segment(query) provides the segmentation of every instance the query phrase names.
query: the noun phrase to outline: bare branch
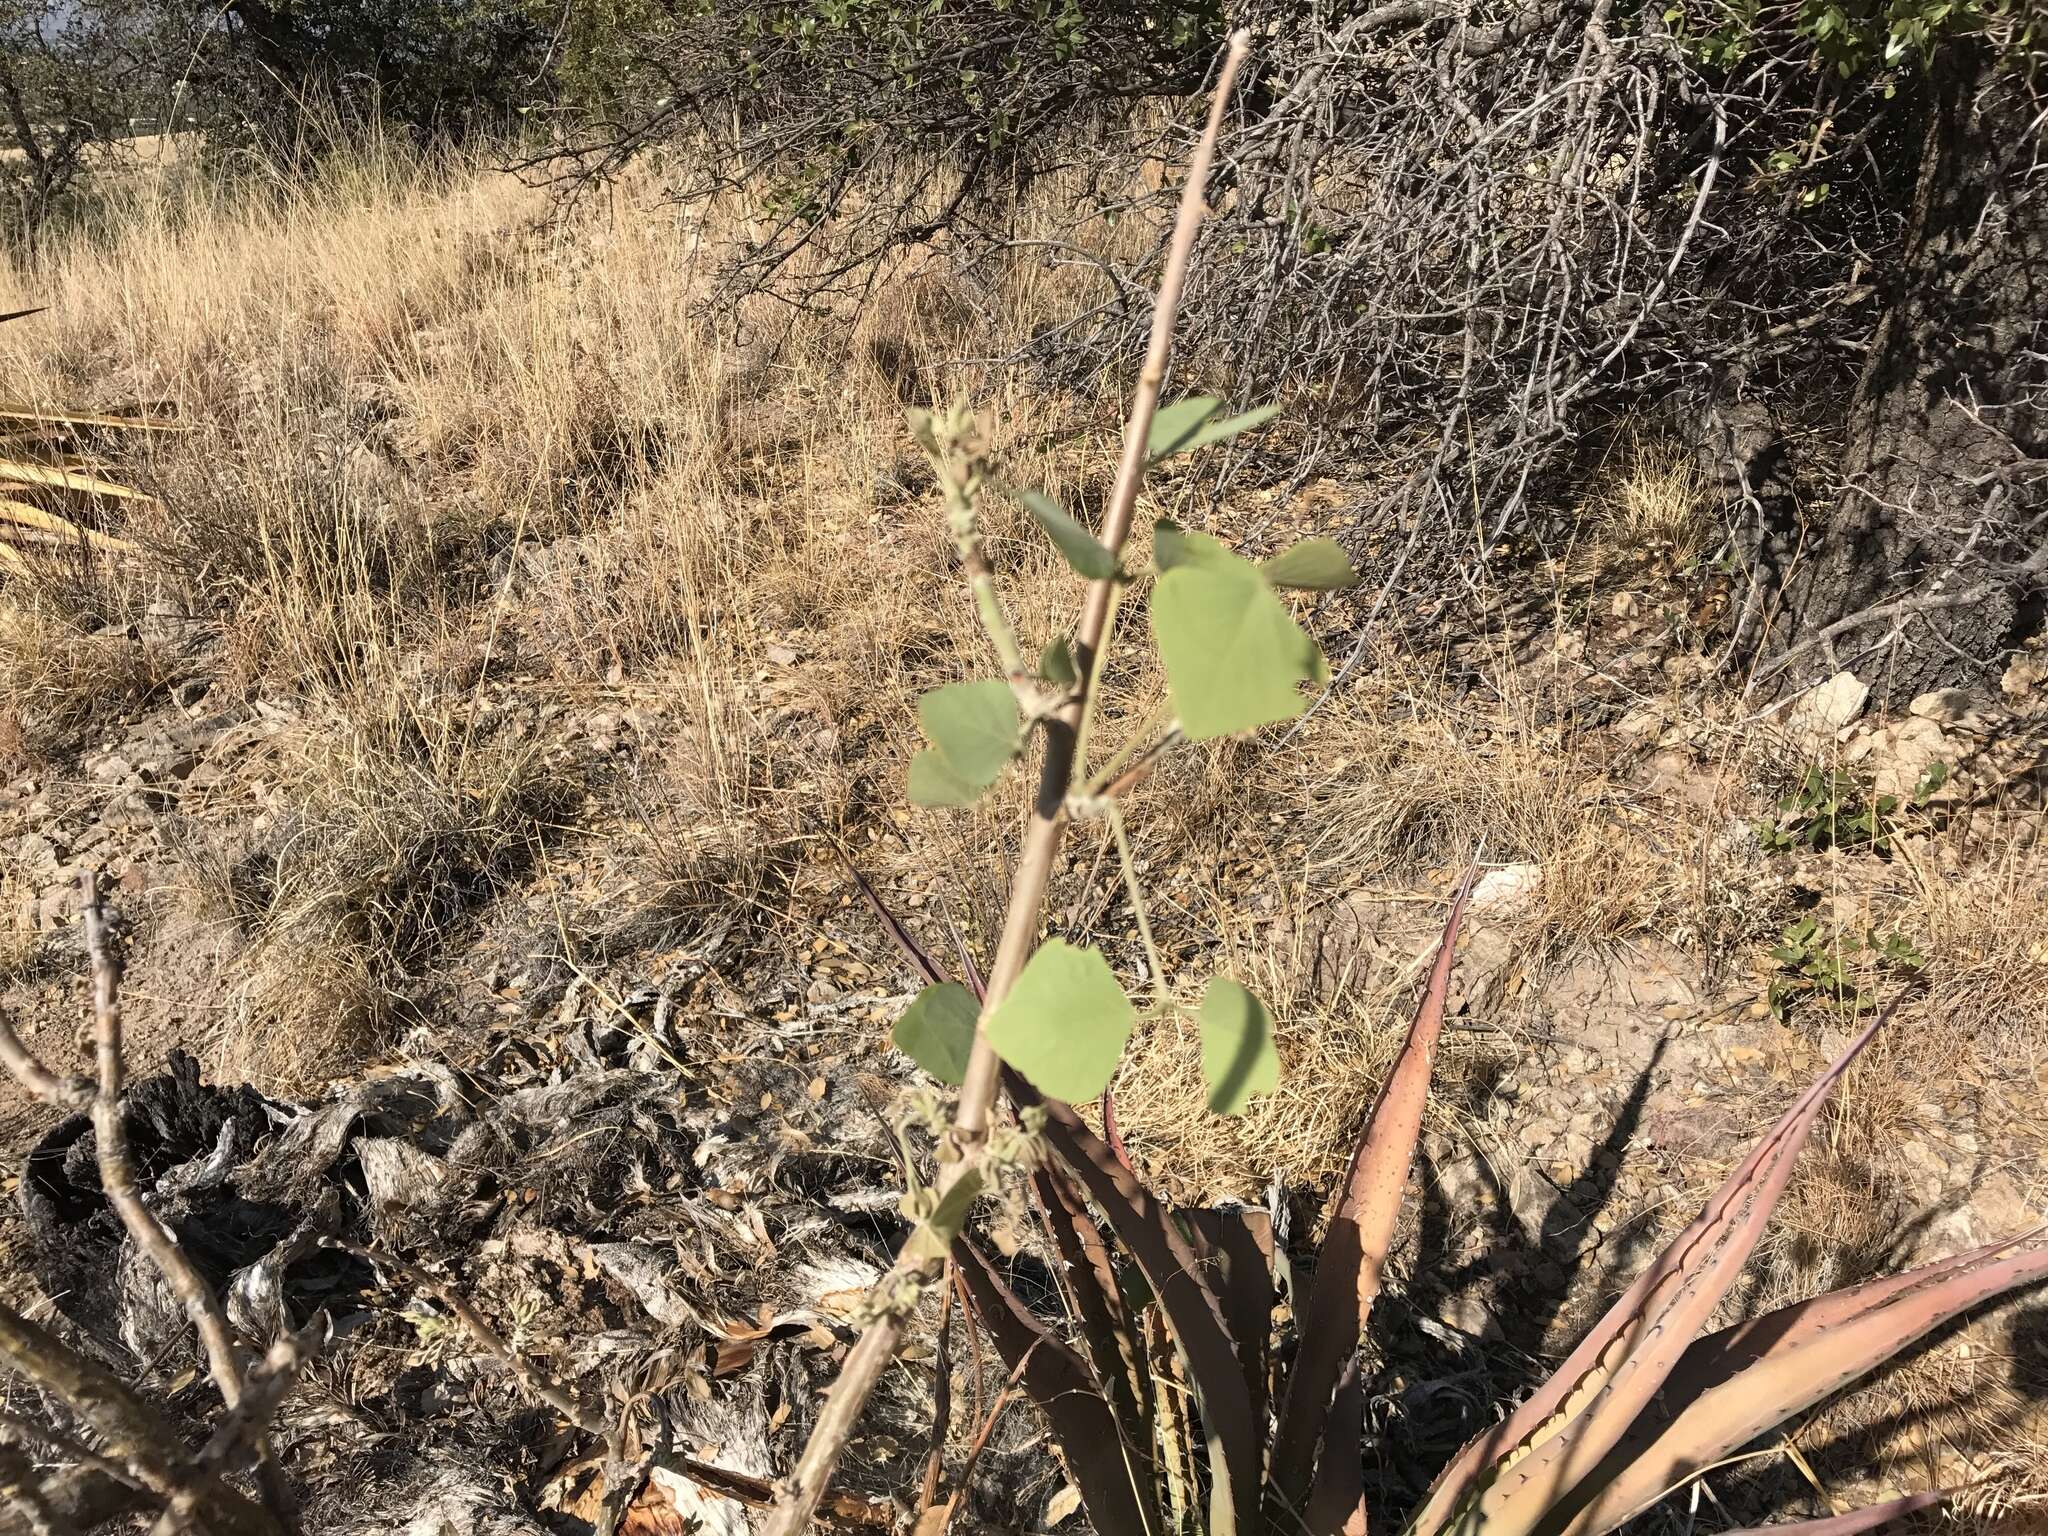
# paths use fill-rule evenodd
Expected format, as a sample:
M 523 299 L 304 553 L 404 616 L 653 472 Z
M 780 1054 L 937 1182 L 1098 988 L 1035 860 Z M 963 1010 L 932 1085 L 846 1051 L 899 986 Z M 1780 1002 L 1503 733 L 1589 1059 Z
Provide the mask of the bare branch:
M 0 1438 L 0 1496 L 23 1517 L 34 1536 L 60 1536 L 63 1530 L 58 1517 L 47 1501 L 31 1460 L 18 1444 Z
M 88 953 L 91 959 L 98 1080 L 91 1111 L 103 1192 L 135 1244 L 173 1288 L 201 1338 L 212 1377 L 230 1410 L 239 1403 L 242 1393 L 242 1361 L 223 1307 L 186 1253 L 146 1205 L 137 1191 L 124 1111 L 125 1078 L 120 991 L 121 968 L 101 904 L 96 874 L 86 871 L 80 879 Z
M 0 1359 L 19 1375 L 54 1395 L 91 1427 L 119 1462 L 160 1502 L 187 1507 L 199 1528 L 229 1536 L 276 1536 L 277 1524 L 261 1509 L 188 1458 L 177 1429 L 102 1367 L 79 1356 L 42 1328 L 0 1304 Z

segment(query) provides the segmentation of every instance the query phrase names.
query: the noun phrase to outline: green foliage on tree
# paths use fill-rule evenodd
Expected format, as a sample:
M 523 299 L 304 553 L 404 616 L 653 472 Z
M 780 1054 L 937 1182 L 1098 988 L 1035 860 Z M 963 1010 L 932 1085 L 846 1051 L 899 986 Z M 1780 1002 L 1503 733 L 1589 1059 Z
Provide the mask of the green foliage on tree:
M 1983 32 L 1991 24 L 2019 19 L 2021 44 L 2034 40 L 2038 28 L 2023 9 L 2027 0 L 1797 0 L 1793 6 L 1767 7 L 1758 0 L 1676 0 L 1663 11 L 1663 18 L 1701 60 L 1717 68 L 1733 68 L 1781 36 L 1796 38 L 1820 64 L 1844 80 L 1878 70 L 1925 68 L 1943 42 Z

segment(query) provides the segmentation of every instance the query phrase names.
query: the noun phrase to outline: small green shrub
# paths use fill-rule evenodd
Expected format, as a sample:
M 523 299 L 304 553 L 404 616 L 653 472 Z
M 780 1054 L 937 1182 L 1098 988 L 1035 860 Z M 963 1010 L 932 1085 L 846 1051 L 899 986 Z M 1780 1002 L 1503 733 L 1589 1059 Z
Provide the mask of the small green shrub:
M 1923 811 L 1950 777 L 1947 763 L 1932 763 L 1908 798 L 1874 793 L 1848 770 L 1809 765 L 1798 789 L 1778 801 L 1776 815 L 1757 822 L 1757 836 L 1765 850 L 1785 852 L 1803 849 L 1819 852 L 1864 848 L 1888 856 L 1895 823 L 1901 811 Z
M 1829 931 L 1810 913 L 1786 927 L 1770 953 L 1782 969 L 1769 983 L 1766 999 L 1773 1015 L 1783 1022 L 1804 1000 L 1820 999 L 1839 1012 L 1853 1016 L 1877 1006 L 1877 995 L 1863 985 L 1863 979 L 1914 976 L 1924 967 L 1925 959 L 1908 936 L 1895 932 L 1880 938 L 1874 929 L 1862 933 Z

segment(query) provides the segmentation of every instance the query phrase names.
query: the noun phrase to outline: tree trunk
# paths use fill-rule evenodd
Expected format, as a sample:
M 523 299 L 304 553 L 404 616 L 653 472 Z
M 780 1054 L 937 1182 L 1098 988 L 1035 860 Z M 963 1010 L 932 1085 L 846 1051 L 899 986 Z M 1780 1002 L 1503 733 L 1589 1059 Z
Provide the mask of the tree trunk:
M 1968 40 L 1946 46 L 1930 80 L 1919 175 L 1899 272 L 1848 410 L 1837 494 L 1788 580 L 1785 604 L 1762 648 L 1780 661 L 1779 680 L 1794 685 L 1844 668 L 1858 672 L 1881 698 L 1904 701 L 1927 689 L 1983 679 L 2036 620 L 2033 598 L 2048 552 L 2034 519 L 2042 513 L 2048 420 L 2048 200 L 2035 105 L 2015 70 L 2002 69 L 1983 46 Z

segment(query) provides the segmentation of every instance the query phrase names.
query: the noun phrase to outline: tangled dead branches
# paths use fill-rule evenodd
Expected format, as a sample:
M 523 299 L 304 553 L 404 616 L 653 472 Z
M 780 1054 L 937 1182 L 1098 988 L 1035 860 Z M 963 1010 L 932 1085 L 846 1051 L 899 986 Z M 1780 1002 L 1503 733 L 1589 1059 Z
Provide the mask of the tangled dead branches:
M 1828 625 L 1885 632 L 1866 612 L 1899 600 L 1942 608 L 1991 581 L 2014 620 L 2038 577 L 2045 339 L 2032 279 L 1984 296 L 1991 310 L 1913 322 L 1995 330 L 2002 350 L 1927 409 L 1958 408 L 1986 426 L 1959 482 L 1857 459 L 1881 405 L 1869 374 L 1887 316 L 2016 240 L 2037 280 L 2048 261 L 2029 233 L 2048 198 L 2035 79 L 2039 47 L 2009 6 L 1972 11 L 1974 33 L 1822 38 L 1800 6 L 1637 8 L 1602 0 L 1393 0 L 1371 5 L 1259 0 L 1239 16 L 1256 39 L 1249 79 L 1209 188 L 1214 205 L 1185 302 L 1189 373 L 1236 399 L 1293 396 L 1285 474 L 1372 463 L 1371 564 L 1412 599 L 1458 594 L 1490 560 L 1540 556 L 1562 532 L 1558 513 L 1617 422 L 1651 416 L 1698 455 L 1730 513 L 1716 562 L 1734 587 L 1720 663 L 1745 666 L 1798 645 L 1798 673 L 1821 661 Z M 748 6 L 635 39 L 629 51 L 662 85 L 660 105 L 596 125 L 555 168 L 600 175 L 651 142 L 687 140 L 671 185 L 684 203 L 737 197 L 755 212 L 752 238 L 724 256 L 715 302 L 730 314 L 745 294 L 816 306 L 862 291 L 888 253 L 941 241 L 967 298 L 993 312 L 1020 267 L 1071 268 L 1094 295 L 1005 360 L 1054 385 L 1092 390 L 1129 373 L 1142 349 L 1174 186 L 1131 174 L 1133 150 L 1164 166 L 1185 160 L 1207 7 L 1121 8 L 1080 39 L 1019 6 L 977 41 L 973 24 L 891 25 L 914 7 L 862 6 L 870 31 L 747 34 Z M 1980 165 L 1941 157 L 1942 111 L 1957 83 L 1997 151 Z M 1075 229 L 1125 231 L 1112 241 L 1019 226 L 1022 192 L 1055 177 Z M 1857 482 L 1905 526 L 1883 549 L 1834 526 Z M 1929 175 L 1955 193 L 1934 216 L 1965 221 L 1961 234 L 1929 258 Z M 1830 537 L 1870 580 L 1815 579 Z M 2012 638 L 2007 626 L 1964 649 L 1982 659 Z

